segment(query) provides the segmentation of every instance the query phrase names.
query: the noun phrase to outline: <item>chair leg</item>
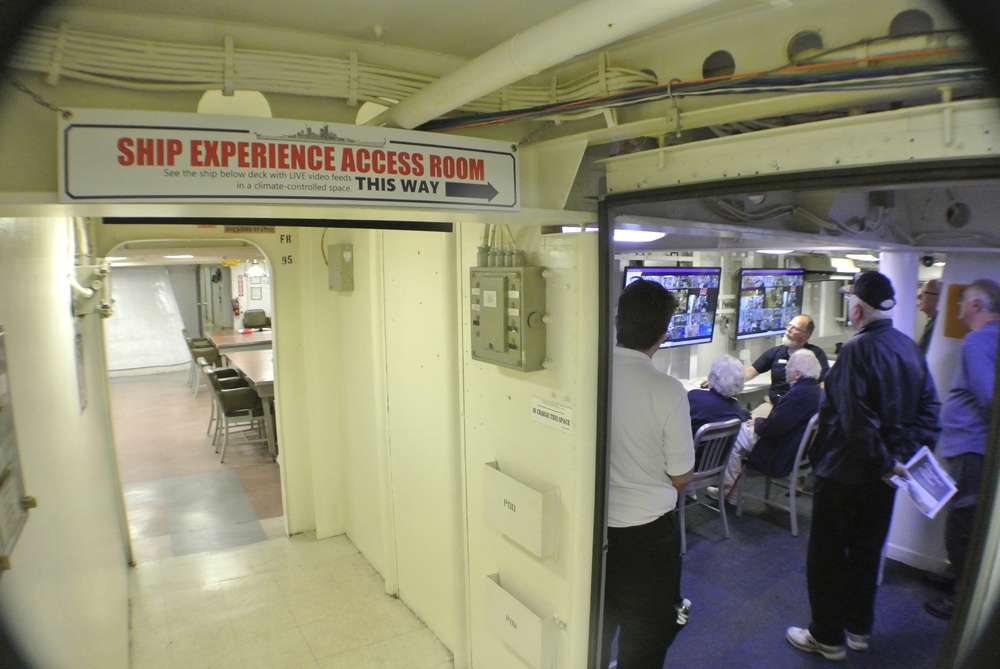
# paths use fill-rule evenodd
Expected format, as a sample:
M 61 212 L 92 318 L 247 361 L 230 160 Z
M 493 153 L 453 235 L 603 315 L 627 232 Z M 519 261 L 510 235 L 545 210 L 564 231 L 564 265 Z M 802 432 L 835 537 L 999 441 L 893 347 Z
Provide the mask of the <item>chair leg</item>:
M 223 416 L 223 424 L 224 432 L 223 441 L 221 449 L 220 459 L 220 463 L 223 463 L 227 446 L 228 446 L 229 437 L 228 420 Z
M 680 552 L 682 555 L 686 553 L 686 526 L 685 522 L 686 500 L 686 490 L 682 489 L 678 491 L 678 502 L 679 524 L 681 547 Z
M 743 496 L 745 484 L 745 479 L 744 472 L 741 472 L 737 479 L 736 486 L 736 493 L 737 497 L 736 504 L 736 513 L 737 517 L 741 517 L 743 508 Z
M 791 531 L 792 535 L 796 537 L 798 536 L 797 514 L 796 504 L 797 492 L 795 472 L 790 478 L 789 495 L 789 507 Z
M 225 417 L 220 407 L 217 407 L 217 413 L 214 432 L 213 434 L 212 443 L 215 447 L 215 452 L 218 453 L 220 448 L 219 443 L 220 435 L 222 431 L 222 426 L 225 420 Z
M 213 426 L 216 420 L 217 410 L 217 403 L 214 397 L 212 399 L 210 411 L 210 419 L 206 431 L 206 435 L 211 434 Z
M 730 538 L 726 509 L 726 497 L 723 490 L 723 479 L 720 475 L 719 485 L 718 506 L 722 521 L 725 538 Z

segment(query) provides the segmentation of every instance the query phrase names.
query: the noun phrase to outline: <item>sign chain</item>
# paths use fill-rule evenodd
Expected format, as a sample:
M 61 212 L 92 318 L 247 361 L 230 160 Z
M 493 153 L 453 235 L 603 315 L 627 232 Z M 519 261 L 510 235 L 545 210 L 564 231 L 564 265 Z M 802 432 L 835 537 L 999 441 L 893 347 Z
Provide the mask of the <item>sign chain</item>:
M 68 110 L 59 107 L 54 104 L 47 101 L 40 95 L 31 90 L 27 86 L 17 79 L 10 80 L 14 87 L 31 97 L 35 103 L 40 105 L 60 114 L 64 119 L 69 120 L 72 116 L 72 112 Z
M 527 143 L 539 135 L 547 131 L 555 126 L 555 121 L 547 120 L 541 125 L 532 131 L 518 142 L 518 146 L 521 146 Z

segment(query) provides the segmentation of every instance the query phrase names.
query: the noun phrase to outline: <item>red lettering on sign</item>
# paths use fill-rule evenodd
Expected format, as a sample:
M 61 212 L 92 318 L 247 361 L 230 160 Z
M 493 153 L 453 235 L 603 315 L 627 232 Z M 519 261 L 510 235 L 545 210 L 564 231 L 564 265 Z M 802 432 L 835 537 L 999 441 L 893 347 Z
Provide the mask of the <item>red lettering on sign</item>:
M 430 177 L 480 181 L 485 181 L 485 170 L 484 159 L 472 159 L 464 157 L 443 156 L 431 155 L 430 160 Z
M 177 158 L 183 152 L 183 145 L 180 140 L 164 138 L 138 138 L 122 137 L 116 142 L 119 153 L 117 160 L 122 166 L 174 166 Z

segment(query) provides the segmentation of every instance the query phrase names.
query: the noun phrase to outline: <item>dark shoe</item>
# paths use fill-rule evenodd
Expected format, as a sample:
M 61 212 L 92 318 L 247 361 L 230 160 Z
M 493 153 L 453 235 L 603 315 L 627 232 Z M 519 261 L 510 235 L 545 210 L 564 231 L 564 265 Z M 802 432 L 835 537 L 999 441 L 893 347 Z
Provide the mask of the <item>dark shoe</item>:
M 923 572 L 923 577 L 926 582 L 936 586 L 940 586 L 946 588 L 954 588 L 957 582 L 957 579 L 954 573 L 950 569 L 943 573 L 940 573 L 928 571 Z
M 954 608 L 954 600 L 952 596 L 944 595 L 937 598 L 925 601 L 924 606 L 925 611 L 934 616 L 946 620 L 950 620 L 953 614 Z

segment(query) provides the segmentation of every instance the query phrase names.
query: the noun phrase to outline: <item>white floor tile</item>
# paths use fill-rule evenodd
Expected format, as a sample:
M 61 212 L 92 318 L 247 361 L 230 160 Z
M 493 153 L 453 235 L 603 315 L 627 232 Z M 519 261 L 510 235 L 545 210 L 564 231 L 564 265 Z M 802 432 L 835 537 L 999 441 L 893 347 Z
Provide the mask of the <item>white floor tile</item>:
M 343 669 L 451 669 L 451 654 L 402 602 L 385 594 L 384 581 L 345 536 L 321 541 L 308 536 L 270 540 L 253 546 L 151 561 L 132 568 L 129 581 L 132 612 L 131 669 Z

